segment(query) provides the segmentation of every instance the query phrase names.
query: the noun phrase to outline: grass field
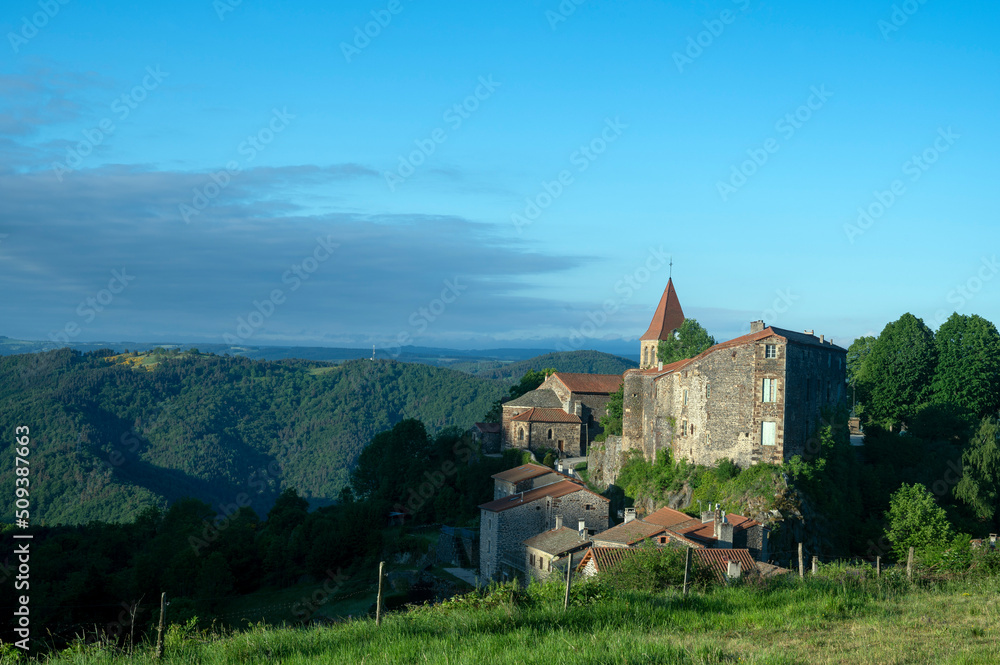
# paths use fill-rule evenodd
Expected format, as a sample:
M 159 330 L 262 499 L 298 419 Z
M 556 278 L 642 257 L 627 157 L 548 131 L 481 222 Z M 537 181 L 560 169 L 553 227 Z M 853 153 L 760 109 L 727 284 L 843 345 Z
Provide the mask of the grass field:
M 526 592 L 499 590 L 485 597 L 467 596 L 441 605 L 387 615 L 381 628 L 368 618 L 325 627 L 275 628 L 260 626 L 239 633 L 211 634 L 175 626 L 170 630 L 165 661 L 154 661 L 146 644 L 131 658 L 108 646 L 82 644 L 49 659 L 50 664 L 184 663 L 214 665 L 252 663 L 316 664 L 321 663 L 474 663 L 478 665 L 536 663 L 747 663 L 751 664 L 832 663 L 914 663 L 983 664 L 1000 662 L 998 634 L 1000 580 L 993 578 L 951 583 L 934 588 L 912 588 L 902 579 L 861 582 L 831 578 L 808 580 L 777 581 L 765 586 L 720 588 L 685 598 L 675 592 L 645 594 L 614 592 L 589 584 L 576 585 L 571 610 L 563 612 L 559 585 L 537 586 Z

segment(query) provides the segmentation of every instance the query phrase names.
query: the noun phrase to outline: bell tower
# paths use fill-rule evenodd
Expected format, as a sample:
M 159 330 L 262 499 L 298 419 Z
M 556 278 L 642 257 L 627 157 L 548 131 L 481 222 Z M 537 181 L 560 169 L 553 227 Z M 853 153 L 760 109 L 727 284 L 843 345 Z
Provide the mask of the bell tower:
M 657 353 L 659 341 L 668 339 L 681 325 L 685 320 L 683 312 L 673 285 L 671 275 L 662 295 L 649 327 L 640 339 L 640 369 L 647 369 L 657 366 Z

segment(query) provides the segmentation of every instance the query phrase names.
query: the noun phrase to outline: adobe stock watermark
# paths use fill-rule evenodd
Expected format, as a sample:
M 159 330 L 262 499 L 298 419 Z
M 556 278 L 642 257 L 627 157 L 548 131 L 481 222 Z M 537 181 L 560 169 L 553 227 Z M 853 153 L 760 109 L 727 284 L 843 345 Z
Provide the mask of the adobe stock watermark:
M 425 163 L 429 157 L 435 153 L 439 145 L 444 144 L 449 138 L 448 132 L 439 126 L 429 133 L 427 138 L 414 140 L 416 149 L 405 155 L 398 155 L 398 164 L 395 170 L 383 172 L 390 191 L 395 191 L 397 186 L 403 183 L 415 173 L 416 169 Z M 480 108 L 481 103 L 489 99 L 502 84 L 494 80 L 492 74 L 486 77 L 480 76 L 476 87 L 473 92 L 460 102 L 452 105 L 443 113 L 442 118 L 454 133 Z
M 716 186 L 721 199 L 725 202 L 747 183 L 749 179 L 759 171 L 781 147 L 781 142 L 773 136 L 764 141 L 762 147 L 746 149 L 748 158 L 737 165 L 731 165 L 729 178 L 725 181 L 717 181 Z M 784 141 L 788 141 L 813 117 L 814 113 L 821 109 L 833 94 L 826 87 L 824 83 L 819 86 L 811 86 L 809 96 L 804 103 L 791 112 L 787 113 L 774 124 L 774 128 L 781 136 Z
M 110 279 L 106 288 L 101 289 L 94 295 L 86 298 L 80 302 L 75 311 L 78 317 L 86 324 L 92 323 L 100 312 L 104 311 L 129 285 L 136 277 L 127 273 L 127 269 L 123 267 L 121 270 L 112 270 Z M 48 334 L 51 341 L 65 344 L 82 332 L 81 325 L 74 320 L 70 320 L 63 326 L 62 330 Z
M 193 217 L 200 214 L 231 184 L 233 178 L 251 163 L 260 152 L 264 151 L 277 135 L 284 131 L 296 116 L 289 113 L 286 107 L 279 111 L 277 108 L 272 109 L 272 115 L 269 121 L 255 133 L 247 136 L 237 147 L 237 153 L 244 158 L 242 162 L 235 160 L 228 161 L 224 168 L 209 175 L 207 183 L 194 188 L 190 204 L 182 203 L 178 205 L 179 212 L 185 223 L 190 223 Z
M 222 337 L 226 344 L 238 346 L 254 335 L 287 299 L 285 291 L 280 288 L 273 288 L 262 301 L 252 300 L 253 309 L 245 316 L 238 316 L 234 334 L 226 333 Z M 281 282 L 289 286 L 289 292 L 294 292 L 318 270 L 320 266 L 329 259 L 340 245 L 334 242 L 331 234 L 324 238 L 318 237 L 313 251 L 299 262 L 294 264 L 281 275 Z
M 549 24 L 551 29 L 555 31 L 558 25 L 568 20 L 576 11 L 578 7 L 584 4 L 588 0 L 561 0 L 555 10 L 546 10 L 545 17 Z
M 776 296 L 770 308 L 766 309 L 762 312 L 762 319 L 766 325 L 777 321 L 780 317 L 780 315 L 788 312 L 792 304 L 800 299 L 800 296 L 794 294 L 787 288 L 783 291 L 779 289 L 775 291 Z
M 571 169 L 562 169 L 552 181 L 542 180 L 540 187 L 541 191 L 532 196 L 526 197 L 524 209 L 511 215 L 511 220 L 519 235 L 524 227 L 532 224 L 576 181 Z M 599 134 L 570 154 L 569 159 L 571 166 L 575 167 L 577 173 L 583 173 L 607 150 L 609 146 L 617 141 L 628 126 L 617 117 L 613 120 L 606 117 L 603 129 Z
M 30 17 L 26 15 L 22 17 L 20 29 L 17 33 L 9 32 L 7 36 L 12 49 L 15 55 L 19 53 L 21 47 L 27 45 L 32 39 L 38 35 L 40 30 L 44 29 L 55 16 L 59 14 L 61 7 L 69 4 L 70 0 L 39 0 L 38 5 L 40 11 L 33 13 Z
M 444 280 L 440 296 L 429 301 L 426 307 L 418 307 L 408 318 L 408 322 L 414 332 L 402 331 L 396 336 L 396 342 L 393 346 L 394 350 L 390 352 L 393 358 L 398 358 L 402 351 L 402 347 L 410 343 L 426 331 L 430 324 L 439 319 L 447 310 L 450 305 L 456 302 L 463 292 L 467 290 L 468 285 L 460 283 L 462 278 L 457 276 L 451 279 Z
M 898 31 L 904 25 L 908 22 L 910 18 L 918 12 L 922 5 L 926 4 L 927 0 L 906 0 L 899 4 L 893 4 L 891 13 L 888 21 L 882 18 L 878 21 L 877 25 L 884 39 L 888 40 L 891 33 Z
M 354 34 L 351 43 L 341 41 L 340 48 L 347 63 L 351 63 L 353 58 L 358 55 L 371 44 L 373 40 L 379 37 L 382 33 L 392 22 L 394 17 L 400 14 L 406 8 L 401 0 L 389 0 L 385 8 L 371 11 L 372 20 L 354 27 Z
M 679 51 L 673 51 L 672 58 L 679 73 L 683 74 L 685 66 L 689 65 L 702 56 L 706 49 L 710 48 L 724 32 L 727 26 L 732 24 L 740 14 L 730 9 L 723 9 L 716 18 L 703 20 L 702 24 L 705 29 L 687 38 L 687 43 L 683 53 Z M 750 0 L 732 0 L 738 7 L 741 13 L 748 12 L 750 5 Z
M 949 291 L 946 298 L 947 302 L 954 305 L 954 311 L 942 310 L 935 311 L 935 319 L 932 328 L 936 328 L 947 321 L 952 312 L 959 312 L 984 288 L 985 284 L 991 281 L 1000 271 L 1000 263 L 997 259 L 997 254 L 989 258 L 982 256 L 980 265 L 973 275 Z
M 212 6 L 219 20 L 224 21 L 227 14 L 231 13 L 242 4 L 242 0 L 213 0 Z
M 57 179 L 62 182 L 64 175 L 80 168 L 84 160 L 88 156 L 109 137 L 116 131 L 117 127 L 113 118 L 109 116 L 99 121 L 96 127 L 82 130 L 83 140 L 66 150 L 66 156 L 63 162 L 54 162 L 52 167 Z M 149 93 L 157 89 L 169 73 L 161 71 L 158 64 L 155 68 L 148 66 L 145 70 L 146 74 L 139 84 L 114 99 L 110 104 L 110 112 L 116 116 L 119 122 L 125 121 L 140 104 L 147 99 Z
M 652 275 L 668 264 L 669 256 L 661 246 L 649 249 L 649 254 L 644 263 L 629 273 L 624 275 L 614 284 L 613 289 L 619 297 L 604 300 L 600 309 L 588 311 L 585 320 L 579 326 L 571 328 L 566 340 L 556 344 L 557 351 L 565 352 L 579 350 L 590 338 L 594 338 L 597 334 L 621 308 L 631 300 L 634 294 L 642 288 L 651 279 Z
M 857 207 L 858 216 L 854 223 L 845 223 L 843 229 L 849 242 L 853 244 L 856 238 L 869 230 L 907 191 L 906 182 L 900 177 L 891 182 L 886 190 L 873 190 L 873 200 L 867 205 Z M 914 154 L 902 164 L 901 170 L 911 183 L 917 182 L 939 159 L 941 155 L 949 150 L 961 136 L 955 133 L 950 126 L 946 129 L 938 128 L 938 135 L 931 145 L 918 154 Z
M 322 585 L 310 594 L 299 598 L 291 607 L 292 614 L 301 620 L 306 621 L 325 604 L 330 601 L 332 596 L 351 578 L 339 568 L 335 572 L 330 569 L 326 571 L 327 576 Z

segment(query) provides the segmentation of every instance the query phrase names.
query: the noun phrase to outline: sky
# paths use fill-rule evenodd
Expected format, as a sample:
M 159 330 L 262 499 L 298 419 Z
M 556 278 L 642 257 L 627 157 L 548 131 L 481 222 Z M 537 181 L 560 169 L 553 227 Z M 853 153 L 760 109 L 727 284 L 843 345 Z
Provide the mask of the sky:
M 721 341 L 748 332 L 750 320 L 824 334 L 844 346 L 911 311 L 935 330 L 953 311 L 1000 322 L 997 208 L 1000 4 L 925 0 L 812 3 L 754 0 L 659 1 L 535 0 L 501 2 L 189 0 L 161 3 L 66 0 L 5 0 L 0 18 L 0 335 L 71 342 L 123 340 L 338 346 L 599 348 L 643 334 L 671 273 L 683 310 Z

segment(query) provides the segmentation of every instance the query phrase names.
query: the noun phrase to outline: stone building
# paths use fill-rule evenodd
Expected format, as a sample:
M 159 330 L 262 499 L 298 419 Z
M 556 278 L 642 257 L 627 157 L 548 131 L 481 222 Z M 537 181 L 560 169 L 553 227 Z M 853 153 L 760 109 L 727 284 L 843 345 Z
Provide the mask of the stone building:
M 501 452 L 501 433 L 500 424 L 496 423 L 484 423 L 476 422 L 471 429 L 472 438 L 474 443 L 478 445 L 481 451 L 486 454 L 495 454 Z
M 588 445 L 602 430 L 598 420 L 606 414 L 606 406 L 611 395 L 621 387 L 623 378 L 619 375 L 556 373 L 549 376 L 537 389 L 503 404 L 501 429 L 504 446 L 510 448 L 522 448 L 532 450 L 552 449 L 566 456 L 581 456 L 586 454 Z
M 481 511 L 480 532 L 480 572 L 482 581 L 486 581 L 504 576 L 523 577 L 525 573 L 526 540 L 555 528 L 557 517 L 585 534 L 605 530 L 609 524 L 609 499 L 591 491 L 576 481 L 545 467 L 529 464 L 495 475 L 494 500 L 479 506 Z
M 557 514 L 554 528 L 524 541 L 525 551 L 524 569 L 528 577 L 540 581 L 548 579 L 553 573 L 558 574 L 565 569 L 566 564 L 574 567 L 581 561 L 586 550 L 591 546 L 591 542 L 586 536 L 586 530 L 576 530 L 562 525 L 562 516 Z
M 835 406 L 845 399 L 846 350 L 809 331 L 802 333 L 766 326 L 759 320 L 751 323 L 751 333 L 711 347 L 696 357 L 667 365 L 627 371 L 624 376 L 624 394 L 622 451 L 639 450 L 652 462 L 658 449 L 671 448 L 675 460 L 686 459 L 697 464 L 714 465 L 726 457 L 743 467 L 758 463 L 780 463 L 805 451 L 806 441 L 815 432 L 822 407 Z

